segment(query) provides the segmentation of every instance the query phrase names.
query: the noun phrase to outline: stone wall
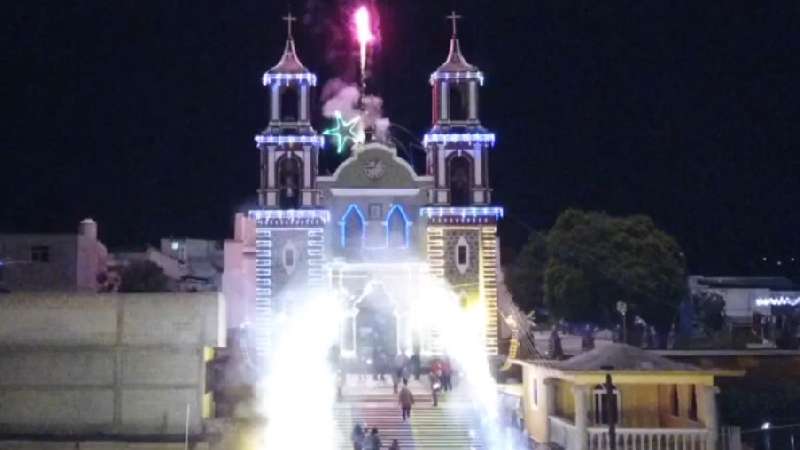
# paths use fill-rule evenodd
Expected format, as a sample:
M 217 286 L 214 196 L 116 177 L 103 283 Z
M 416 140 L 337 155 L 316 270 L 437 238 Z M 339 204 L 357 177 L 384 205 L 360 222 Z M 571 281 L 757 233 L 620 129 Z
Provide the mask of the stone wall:
M 180 435 L 184 432 L 187 403 L 190 409 L 190 429 L 193 434 L 202 433 L 202 414 L 209 414 L 205 386 L 205 362 L 210 347 L 225 346 L 224 301 L 217 293 L 187 294 L 183 293 L 153 294 L 103 294 L 28 293 L 4 295 L 0 300 L 0 434 L 65 435 L 87 436 L 98 435 Z

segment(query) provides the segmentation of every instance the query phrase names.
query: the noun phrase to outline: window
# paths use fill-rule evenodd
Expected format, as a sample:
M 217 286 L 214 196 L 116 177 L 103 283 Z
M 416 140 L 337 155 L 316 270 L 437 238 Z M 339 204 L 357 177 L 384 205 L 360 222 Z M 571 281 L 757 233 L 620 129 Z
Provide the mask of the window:
M 454 260 L 456 268 L 461 275 L 465 274 L 469 268 L 470 264 L 470 252 L 469 245 L 465 237 L 466 236 L 460 236 L 455 246 L 454 253 Z
M 448 90 L 449 112 L 449 119 L 453 121 L 462 121 L 468 119 L 469 103 L 468 85 L 465 83 L 451 83 Z
M 298 157 L 284 156 L 278 160 L 278 176 L 279 200 L 279 207 L 285 209 L 297 209 L 300 205 L 300 191 L 302 164 Z
M 394 205 L 390 209 L 386 219 L 386 238 L 387 246 L 391 248 L 403 248 L 408 247 L 409 243 L 410 222 L 401 205 Z
M 380 204 L 369 204 L 368 209 L 369 220 L 380 220 L 382 215 L 382 205 Z
M 457 263 L 460 265 L 466 265 L 468 260 L 467 254 L 468 248 L 466 245 L 459 245 L 457 249 Z
M 697 402 L 696 389 L 695 385 L 691 385 L 690 392 L 690 396 L 689 419 L 697 422 L 698 418 L 698 409 Z
M 538 379 L 534 378 L 533 379 L 532 390 L 532 394 L 533 404 L 534 406 L 538 406 Z
M 31 261 L 36 262 L 41 262 L 46 263 L 50 261 L 49 254 L 49 246 L 38 245 L 40 246 L 31 246 Z
M 356 205 L 352 203 L 347 209 L 340 222 L 341 229 L 341 244 L 342 248 L 354 250 L 361 249 L 363 246 L 366 230 L 366 222 L 363 214 L 360 208 Z
M 288 268 L 293 267 L 295 264 L 295 253 L 293 248 L 286 248 L 284 254 L 284 265 Z
M 286 86 L 281 88 L 280 107 L 281 108 L 280 115 L 280 120 L 283 122 L 294 122 L 298 120 L 299 114 L 299 96 L 296 88 L 292 86 Z
M 619 391 L 616 387 L 613 388 L 611 396 L 611 400 L 613 407 L 613 411 L 609 412 L 607 406 L 608 394 L 604 385 L 597 385 L 594 391 L 594 423 L 600 425 L 609 424 L 610 417 L 613 417 L 616 424 L 620 424 L 621 414 L 621 401 Z
M 454 206 L 467 206 L 471 204 L 471 191 L 472 185 L 470 177 L 472 170 L 471 160 L 465 156 L 454 156 L 448 160 L 448 171 L 450 194 L 450 203 Z

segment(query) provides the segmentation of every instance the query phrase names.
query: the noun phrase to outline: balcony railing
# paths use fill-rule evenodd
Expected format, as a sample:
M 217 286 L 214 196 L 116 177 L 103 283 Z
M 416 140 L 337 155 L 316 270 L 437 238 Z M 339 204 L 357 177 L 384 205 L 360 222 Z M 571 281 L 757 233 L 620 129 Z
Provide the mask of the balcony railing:
M 579 436 L 573 423 L 567 419 L 554 416 L 549 416 L 550 437 L 550 441 L 558 445 L 565 450 L 574 450 L 578 448 L 578 442 Z
M 707 439 L 708 431 L 704 429 L 680 428 L 662 428 L 658 429 L 642 428 L 616 428 L 615 438 L 617 450 L 716 450 L 707 448 Z M 588 431 L 588 450 L 610 450 L 610 441 L 607 427 L 590 427 Z M 569 446 L 564 448 L 569 450 Z

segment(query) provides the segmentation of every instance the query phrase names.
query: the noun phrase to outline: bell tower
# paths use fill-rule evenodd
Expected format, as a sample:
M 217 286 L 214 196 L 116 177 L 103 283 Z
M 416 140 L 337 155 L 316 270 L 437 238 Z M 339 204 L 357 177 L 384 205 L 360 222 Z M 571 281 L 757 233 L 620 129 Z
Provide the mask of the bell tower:
M 494 144 L 495 136 L 481 125 L 479 111 L 479 91 L 484 81 L 483 73 L 475 66 L 467 62 L 461 51 L 457 31 L 457 20 L 462 17 L 454 12 L 446 17 L 452 21 L 452 33 L 448 58 L 429 78 L 432 89 L 432 129 L 423 137 L 427 153 L 427 173 L 434 177 L 435 183 L 431 193 L 430 202 L 435 205 L 465 206 L 487 205 L 491 202 L 488 167 L 488 151 Z
M 284 19 L 287 23 L 287 38 L 284 52 L 279 62 L 263 75 L 263 84 L 269 89 L 269 103 L 270 119 L 267 127 L 255 137 L 260 154 L 260 187 L 258 194 L 260 207 L 266 209 L 291 209 L 312 208 L 318 206 L 319 198 L 316 188 L 316 179 L 318 168 L 318 153 L 323 144 L 322 138 L 312 127 L 310 121 L 310 107 L 311 91 L 317 81 L 316 75 L 309 71 L 298 58 L 292 33 L 292 23 L 297 19 L 289 13 Z
M 476 67 L 467 62 L 461 52 L 457 32 L 457 21 L 460 17 L 454 12 L 447 17 L 453 22 L 448 59 L 429 77 L 433 92 L 432 127 L 423 139 L 427 154 L 427 174 L 433 177 L 434 184 L 429 193 L 429 205 L 420 209 L 426 229 L 426 259 L 432 275 L 446 281 L 459 293 L 463 307 L 483 312 L 484 323 L 481 331 L 488 355 L 496 355 L 498 351 L 497 279 L 498 263 L 497 224 L 503 215 L 503 207 L 491 205 L 488 163 L 489 152 L 495 142 L 495 135 L 484 128 L 480 121 L 478 95 L 484 80 L 482 72 Z

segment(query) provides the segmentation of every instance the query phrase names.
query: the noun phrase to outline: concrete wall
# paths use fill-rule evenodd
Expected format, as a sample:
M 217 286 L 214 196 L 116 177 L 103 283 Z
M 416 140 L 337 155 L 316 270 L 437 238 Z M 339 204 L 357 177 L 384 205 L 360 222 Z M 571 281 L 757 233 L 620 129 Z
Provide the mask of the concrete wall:
M 191 433 L 202 432 L 203 401 L 205 394 L 205 348 L 224 345 L 224 302 L 218 294 L 109 294 L 101 295 L 39 294 L 6 294 L 0 304 L 0 434 L 77 435 L 181 435 L 184 430 L 187 403 L 191 412 Z

